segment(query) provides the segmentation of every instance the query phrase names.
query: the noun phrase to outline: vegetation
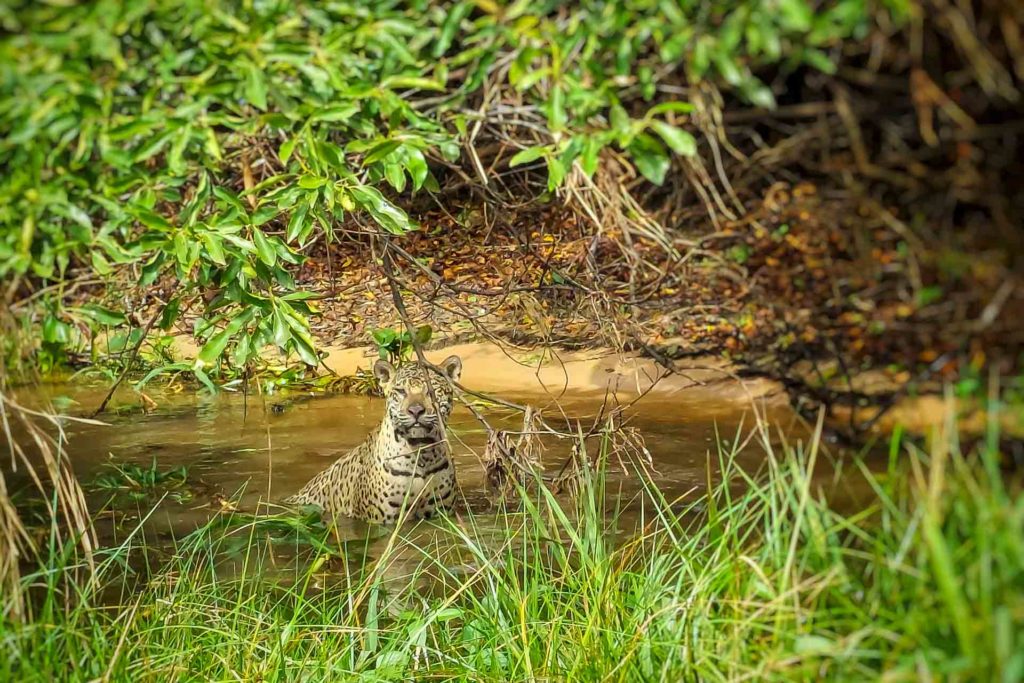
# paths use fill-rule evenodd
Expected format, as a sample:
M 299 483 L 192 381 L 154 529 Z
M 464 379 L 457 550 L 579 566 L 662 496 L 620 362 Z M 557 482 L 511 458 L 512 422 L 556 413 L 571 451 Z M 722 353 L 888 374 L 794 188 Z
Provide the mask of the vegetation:
M 372 334 L 373 340 L 377 347 L 379 357 L 383 359 L 389 359 L 393 361 L 403 360 L 409 357 L 416 345 L 423 346 L 429 341 L 432 335 L 432 329 L 428 326 L 421 326 L 413 330 L 400 331 L 389 328 L 375 330 Z
M 874 474 L 860 465 L 878 499 L 866 509 L 843 515 L 830 506 L 810 475 L 822 455 L 818 441 L 767 457 L 762 473 L 753 477 L 734 465 L 735 451 L 719 449 L 724 478 L 706 494 L 689 501 L 668 501 L 646 477 L 641 525 L 635 536 L 604 489 L 605 449 L 583 474 L 574 505 L 567 506 L 542 487 L 525 499 L 522 511 L 500 514 L 493 528 L 442 520 L 433 544 L 411 531 L 396 531 L 381 555 L 369 561 L 352 542 L 339 555 L 322 526 L 306 567 L 268 575 L 268 551 L 258 522 L 234 526 L 244 543 L 233 543 L 217 520 L 180 543 L 173 560 L 152 578 L 124 576 L 123 566 L 143 550 L 135 537 L 103 553 L 95 578 L 67 593 L 57 589 L 62 575 L 74 566 L 71 558 L 54 554 L 22 584 L 42 589 L 30 623 L 4 623 L 2 677 L 7 680 L 135 680 L 139 678 L 407 680 L 412 677 L 452 680 L 760 680 L 902 678 L 1017 681 L 1024 673 L 1024 499 L 1006 488 L 994 435 L 975 452 L 962 454 L 955 438 L 936 438 L 927 452 L 897 437 L 892 441 L 890 467 Z M 301 523 L 267 518 L 273 529 Z M 420 556 L 409 569 L 408 552 Z
M 92 483 L 93 488 L 104 490 L 132 489 L 144 493 L 152 491 L 160 487 L 176 488 L 181 486 L 188 480 L 188 473 L 185 465 L 162 471 L 154 460 L 148 468 L 132 463 L 113 463 L 108 466 L 110 471 L 97 476 Z
M 412 195 L 437 194 L 441 178 L 474 174 L 473 182 L 487 184 L 480 161 L 478 102 L 502 98 L 513 104 L 488 114 L 510 129 L 506 162 L 512 169 L 543 167 L 549 191 L 564 188 L 573 169 L 592 178 L 608 151 L 654 184 L 664 183 L 673 155 L 695 155 L 698 142 L 682 124 L 693 109 L 674 85 L 677 74 L 721 83 L 757 106 L 774 106 L 773 92 L 754 73 L 764 64 L 834 70 L 830 52 L 869 29 L 876 11 L 900 21 L 909 8 L 899 0 L 873 7 L 849 0 L 818 7 L 804 0 L 784 0 L 776 6 L 748 0 L 708 8 L 642 0 L 623 3 L 587 2 L 567 7 L 547 2 L 248 3 L 156 0 L 142 3 L 98 2 L 68 6 L 19 1 L 1 11 L 7 34 L 0 42 L 0 157 L 8 171 L 0 182 L 0 274 L 28 340 L 6 353 L 29 349 L 45 369 L 85 349 L 92 361 L 124 351 L 185 319 L 203 345 L 194 363 L 180 363 L 157 351 L 150 355 L 163 372 L 195 372 L 202 381 L 212 372 L 245 367 L 271 346 L 317 366 L 317 344 L 308 327 L 316 294 L 296 287 L 295 271 L 316 247 L 359 232 L 401 235 L 417 227 L 407 212 Z M 66 282 L 83 274 L 93 297 L 68 302 Z M 113 296 L 119 285 L 132 286 L 133 297 Z
M 10 458 L 0 471 L 0 680 L 790 680 L 1024 680 L 1024 499 L 1019 495 L 1024 386 L 1020 227 L 1024 222 L 1024 12 L 1016 3 L 931 0 L 582 0 L 383 0 L 94 0 L 87 2 L 12 0 L 0 5 L 0 427 Z M 116 526 L 117 542 L 101 541 L 63 429 L 92 418 L 52 415 L 15 397 L 10 387 L 68 369 L 96 374 L 111 385 L 94 418 L 127 378 L 151 411 L 150 381 L 241 391 L 244 400 L 288 386 L 372 394 L 379 388 L 370 372 L 343 378 L 320 373 L 327 345 L 371 346 L 381 358 L 401 361 L 467 333 L 556 358 L 558 347 L 607 346 L 648 355 L 670 374 L 687 372 L 679 360 L 709 352 L 782 382 L 804 414 L 829 415 L 828 426 L 857 447 L 898 400 L 945 389 L 962 401 L 974 438 L 951 423 L 925 441 L 893 434 L 885 467 L 870 457 L 849 459 L 841 476 L 865 479 L 871 500 L 840 506 L 814 475 L 824 456 L 821 426 L 809 443 L 772 450 L 768 426 L 718 446 L 706 486 L 675 500 L 636 462 L 642 494 L 627 502 L 606 489 L 608 462 L 621 463 L 622 407 L 606 401 L 589 435 L 607 418 L 599 452 L 588 454 L 584 428 L 557 434 L 572 452 L 561 471 L 513 493 L 497 517 L 472 514 L 353 541 L 309 511 L 251 515 L 217 492 L 207 524 L 171 545 L 145 536 L 161 501 L 191 504 L 202 484 L 176 463 L 114 464 L 84 482 L 110 499 L 99 514 Z M 519 484 L 533 453 L 535 433 L 556 433 L 538 410 L 481 394 L 463 402 L 487 431 L 488 483 Z M 485 412 L 496 406 L 523 412 L 522 432 L 494 431 Z M 738 458 L 757 436 L 767 452 L 761 472 L 744 471 Z M 7 491 L 9 468 L 29 481 L 31 493 Z
M 184 464 L 161 470 L 155 458 L 147 468 L 135 463 L 108 463 L 104 471 L 98 474 L 90 483 L 90 489 L 108 492 L 111 496 L 110 504 L 127 500 L 155 502 L 155 497 L 167 493 L 175 500 L 182 501 L 191 499 L 191 492 L 183 488 L 189 480 L 188 469 Z

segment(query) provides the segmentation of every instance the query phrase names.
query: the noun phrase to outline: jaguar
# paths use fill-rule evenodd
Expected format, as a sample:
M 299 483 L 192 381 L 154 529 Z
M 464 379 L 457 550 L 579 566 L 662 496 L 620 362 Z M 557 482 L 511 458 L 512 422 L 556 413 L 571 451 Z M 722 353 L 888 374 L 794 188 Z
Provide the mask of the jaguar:
M 453 354 L 436 367 L 414 362 L 406 362 L 397 367 L 383 358 L 375 363 L 373 372 L 383 391 L 386 406 L 384 417 L 363 443 L 342 456 L 326 469 L 315 476 L 296 494 L 284 500 L 287 504 L 317 506 L 327 515 L 340 515 L 362 519 L 372 523 L 393 525 L 402 518 L 425 519 L 452 507 L 456 492 L 456 473 L 446 435 L 446 425 L 452 410 L 454 393 L 453 383 L 458 381 L 462 368 L 461 359 Z

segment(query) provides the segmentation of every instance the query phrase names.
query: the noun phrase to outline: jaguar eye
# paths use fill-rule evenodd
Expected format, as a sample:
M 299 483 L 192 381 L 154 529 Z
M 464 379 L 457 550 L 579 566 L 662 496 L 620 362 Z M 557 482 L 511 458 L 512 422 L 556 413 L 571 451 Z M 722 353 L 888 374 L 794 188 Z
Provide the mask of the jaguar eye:
M 397 387 L 393 390 L 396 395 L 403 397 L 407 395 L 407 391 L 405 389 L 399 388 L 398 389 Z

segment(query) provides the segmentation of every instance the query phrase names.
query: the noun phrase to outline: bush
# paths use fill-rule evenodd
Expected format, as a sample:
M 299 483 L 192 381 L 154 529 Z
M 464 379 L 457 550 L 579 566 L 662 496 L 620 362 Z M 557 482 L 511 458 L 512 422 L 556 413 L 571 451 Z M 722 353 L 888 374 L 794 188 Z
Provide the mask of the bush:
M 447 167 L 463 165 L 466 176 L 478 178 L 483 168 L 473 164 L 474 126 L 495 117 L 512 132 L 508 165 L 541 164 L 550 191 L 562 186 L 571 172 L 593 175 L 602 163 L 601 149 L 613 146 L 652 184 L 664 182 L 672 155 L 695 155 L 697 141 L 684 125 L 690 106 L 679 96 L 706 77 L 725 84 L 754 105 L 772 107 L 773 92 L 755 76 L 759 67 L 774 64 L 831 69 L 842 40 L 863 36 L 871 25 L 871 9 L 860 1 L 734 0 L 708 5 L 645 0 L 577 3 L 519 2 L 505 7 L 493 2 L 207 2 L 200 0 L 156 0 L 128 3 L 111 0 L 69 6 L 24 2 L 0 11 L 7 35 L 0 43 L 0 156 L 7 171 L 0 180 L 0 277 L 15 280 L 8 293 L 37 290 L 81 270 L 142 289 L 172 277 L 180 283 L 171 299 L 159 302 L 159 327 L 169 329 L 184 309 L 203 306 L 195 332 L 204 343 L 195 367 L 244 366 L 271 344 L 313 366 L 319 361 L 307 318 L 316 312 L 307 292 L 297 291 L 292 273 L 316 240 L 337 240 L 337 227 L 353 214 L 371 219 L 374 231 L 400 235 L 417 227 L 405 209 L 411 193 L 438 191 Z M 34 327 L 53 359 L 109 328 L 130 325 L 124 310 L 67 308 L 56 294 L 44 300 Z M 892 0 L 888 10 L 898 15 L 907 8 Z

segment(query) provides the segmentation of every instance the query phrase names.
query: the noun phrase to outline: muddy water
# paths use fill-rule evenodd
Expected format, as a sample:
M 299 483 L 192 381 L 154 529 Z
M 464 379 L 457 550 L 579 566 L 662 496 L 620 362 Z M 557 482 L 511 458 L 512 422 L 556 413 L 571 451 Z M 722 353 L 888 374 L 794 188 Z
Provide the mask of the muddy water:
M 382 416 L 383 402 L 379 399 L 352 395 L 267 397 L 222 393 L 212 397 L 198 394 L 155 395 L 159 407 L 148 414 L 132 406 L 132 395 L 103 417 L 106 426 L 68 424 L 68 454 L 77 474 L 86 487 L 114 463 L 134 463 L 147 468 L 154 460 L 162 470 L 184 465 L 188 470 L 187 498 L 166 498 L 146 522 L 148 544 L 168 547 L 229 505 L 245 511 L 268 510 L 259 503 L 278 501 L 299 489 L 308 479 L 362 441 Z M 691 396 L 684 392 L 673 397 L 647 396 L 630 410 L 628 424 L 642 434 L 655 466 L 654 480 L 670 500 L 680 496 L 697 496 L 717 473 L 716 441 L 748 435 L 755 421 L 751 406 L 735 400 L 714 401 L 706 392 Z M 487 526 L 489 511 L 479 457 L 487 440 L 484 430 L 466 409 L 459 407 L 448 425 L 460 483 L 467 505 L 477 522 Z M 580 420 L 585 430 L 602 408 L 601 396 L 561 397 L 556 403 L 545 396 L 507 396 L 540 407 L 551 422 Z M 103 389 L 58 385 L 39 388 L 18 398 L 24 404 L 53 402 L 71 413 L 85 414 L 102 400 Z M 608 477 L 608 490 L 625 511 L 626 524 L 640 512 L 635 503 L 641 484 L 636 475 L 614 465 Z M 808 432 L 779 401 L 761 400 L 757 409 L 774 424 L 774 439 L 805 440 Z M 149 510 L 139 503 L 136 510 L 101 516 L 97 527 L 104 542 L 120 542 Z M 548 471 L 559 468 L 569 453 L 569 441 L 547 438 L 543 462 Z M 753 472 L 764 462 L 764 450 L 757 438 L 739 455 L 739 465 Z M 365 538 L 368 530 L 363 524 L 342 520 L 338 526 L 342 537 Z M 492 424 L 515 428 L 518 414 L 494 412 L 487 415 Z M 826 464 L 815 471 L 824 488 L 834 488 L 835 471 Z M 87 494 L 93 509 L 99 509 L 110 494 L 96 491 Z M 857 485 L 836 488 L 840 497 L 857 494 Z M 20 476 L 13 474 L 15 489 Z

